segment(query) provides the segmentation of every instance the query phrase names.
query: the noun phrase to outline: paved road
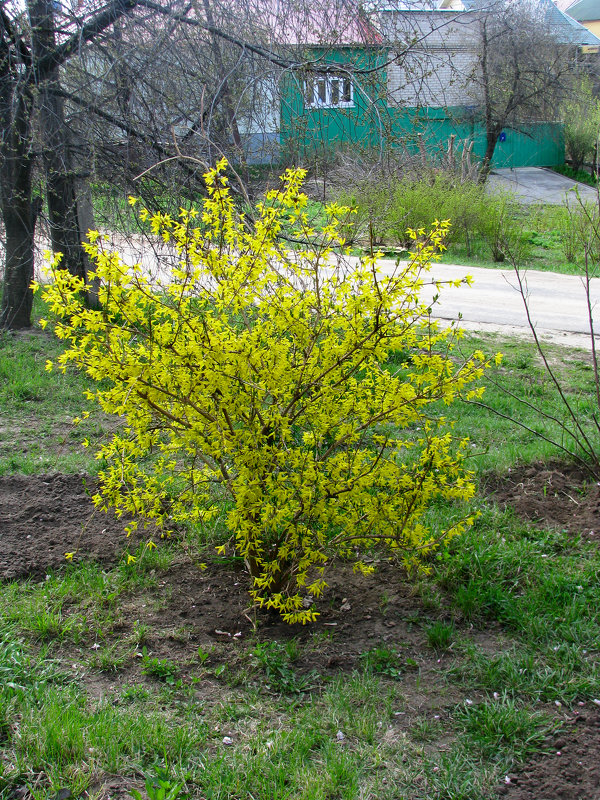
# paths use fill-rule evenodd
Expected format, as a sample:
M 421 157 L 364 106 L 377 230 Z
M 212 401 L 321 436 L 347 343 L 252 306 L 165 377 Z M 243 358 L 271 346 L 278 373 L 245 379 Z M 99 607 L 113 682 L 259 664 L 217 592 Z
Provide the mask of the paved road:
M 583 201 L 598 202 L 598 193 L 591 187 L 567 178 L 548 169 L 530 167 L 514 168 L 502 168 L 493 170 L 488 179 L 487 186 L 492 191 L 499 189 L 513 193 L 518 201 L 526 205 L 539 203 L 544 204 L 562 205 L 566 204 L 573 205 L 577 203 L 575 189 Z
M 445 287 L 440 294 L 440 300 L 433 308 L 434 317 L 445 320 L 455 320 L 461 314 L 463 327 L 474 330 L 485 330 L 524 336 L 531 336 L 524 305 L 514 271 L 436 264 L 432 268 L 431 275 L 437 280 L 455 280 L 469 274 L 474 278 L 473 286 Z M 580 277 L 531 270 L 524 273 L 531 318 L 540 336 L 544 339 L 587 349 L 591 348 L 588 311 L 583 282 Z M 591 286 L 594 324 L 600 336 L 600 279 L 592 279 Z M 383 260 L 380 265 L 387 273 L 396 266 L 392 260 Z M 436 290 L 427 286 L 422 297 L 431 299 Z M 600 348 L 600 339 L 596 335 L 596 340 Z
M 477 330 L 488 330 L 524 336 L 531 336 L 522 298 L 516 287 L 516 278 L 512 271 L 435 264 L 432 273 L 437 280 L 459 279 L 468 273 L 474 277 L 473 287 L 448 288 L 442 293 L 440 302 L 434 307 L 434 315 L 441 319 L 452 320 L 461 315 L 463 327 Z M 546 339 L 589 349 L 591 345 L 585 292 L 581 278 L 545 272 L 530 271 L 525 274 L 532 320 L 541 336 Z M 596 191 L 549 171 L 536 168 L 520 168 L 512 170 L 496 170 L 491 182 L 510 184 L 518 191 L 523 202 L 564 203 L 574 194 L 566 194 L 571 186 L 577 185 L 584 199 L 595 199 Z M 155 250 L 139 237 L 130 237 L 126 243 L 122 237 L 115 236 L 113 243 L 129 264 L 140 262 L 151 277 L 165 279 L 168 271 L 164 269 L 170 257 L 163 244 Z M 591 295 L 595 324 L 600 334 L 600 279 L 594 279 L 591 284 Z M 394 268 L 394 261 L 382 261 L 382 266 L 388 271 Z

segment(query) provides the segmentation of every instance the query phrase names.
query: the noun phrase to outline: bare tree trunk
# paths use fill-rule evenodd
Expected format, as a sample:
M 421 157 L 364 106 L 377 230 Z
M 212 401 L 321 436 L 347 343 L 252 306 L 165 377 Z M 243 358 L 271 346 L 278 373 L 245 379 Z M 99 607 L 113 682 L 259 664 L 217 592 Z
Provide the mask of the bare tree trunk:
M 53 246 L 65 254 L 65 264 L 73 273 L 84 276 L 85 272 L 77 214 L 73 175 L 70 166 L 62 106 L 48 95 L 58 82 L 60 66 L 136 6 L 137 0 L 111 0 L 60 43 L 55 42 L 53 0 L 26 0 L 31 24 L 26 24 L 18 3 L 15 15 L 7 11 L 8 5 L 0 1 L 0 209 L 6 230 L 6 251 L 2 306 L 0 312 L 0 328 L 13 329 L 29 327 L 32 299 L 30 285 L 33 274 L 34 233 L 39 204 L 32 196 L 34 103 L 40 107 L 43 120 L 42 138 L 49 136 L 44 149 Z
M 490 171 L 492 158 L 500 131 L 497 124 L 494 124 L 490 82 L 491 82 L 489 59 L 489 49 L 490 45 L 488 27 L 488 19 L 484 16 L 481 25 L 481 69 L 483 84 L 484 106 L 486 133 L 486 148 L 483 160 L 478 176 L 478 183 L 485 183 Z
M 46 177 L 46 191 L 52 248 L 55 253 L 62 252 L 61 266 L 72 274 L 85 280 L 86 276 L 84 253 L 81 246 L 82 236 L 79 226 L 76 196 L 71 161 L 67 143 L 62 110 L 44 105 L 41 114 L 45 143 L 43 155 Z
M 0 329 L 18 330 L 30 327 L 33 294 L 30 287 L 34 272 L 34 238 L 35 216 L 28 198 L 3 209 L 3 220 L 5 228 L 5 271 L 4 288 L 0 313 Z
M 241 157 L 242 154 L 242 143 L 239 131 L 226 72 L 219 43 L 217 36 L 211 33 L 213 54 L 222 80 L 222 99 L 228 121 L 230 125 L 234 143 Z M 207 21 L 211 28 L 215 27 L 209 0 L 203 0 L 203 3 Z
M 31 153 L 31 117 L 33 102 L 32 94 L 26 90 L 19 93 L 15 92 L 11 72 L 11 53 L 4 37 L 1 44 L 0 67 L 0 204 L 5 230 L 5 262 L 2 304 L 0 310 L 0 329 L 16 330 L 30 327 L 30 320 L 33 296 L 31 286 L 34 268 L 34 233 L 36 214 L 32 204 L 32 183 L 33 161 Z
M 81 245 L 82 236 L 79 228 L 74 178 L 67 132 L 64 119 L 63 99 L 51 89 L 60 89 L 59 67 L 46 58 L 56 47 L 53 0 L 29 0 L 29 14 L 32 27 L 32 50 L 38 63 L 49 63 L 49 67 L 39 71 L 36 77 L 39 89 L 39 109 L 43 146 L 43 157 L 46 179 L 46 189 L 52 249 L 56 253 L 62 253 L 61 266 L 72 274 L 86 280 L 84 255 Z
M 96 229 L 91 191 L 89 181 L 81 179 L 75 182 L 75 191 L 79 230 L 83 241 L 87 238 L 88 231 Z M 88 280 L 88 303 L 93 308 L 99 308 L 99 279 Z M 82 250 L 86 279 L 88 275 L 91 263 L 90 257 Z
M 478 177 L 479 183 L 484 183 L 486 180 L 491 170 L 491 163 L 499 136 L 501 130 L 497 130 L 495 126 L 491 126 L 486 132 L 486 148 Z

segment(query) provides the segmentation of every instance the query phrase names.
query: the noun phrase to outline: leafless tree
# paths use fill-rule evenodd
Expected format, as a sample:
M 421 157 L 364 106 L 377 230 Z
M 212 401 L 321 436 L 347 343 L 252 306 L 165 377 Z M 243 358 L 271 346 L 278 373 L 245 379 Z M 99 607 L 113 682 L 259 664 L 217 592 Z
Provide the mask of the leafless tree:
M 576 73 L 579 48 L 575 36 L 571 37 L 568 25 L 559 28 L 553 25 L 550 15 L 557 13 L 553 6 L 531 0 L 496 0 L 477 13 L 479 59 L 468 77 L 473 100 L 481 110 L 486 134 L 486 147 L 480 174 L 484 180 L 489 171 L 498 139 L 505 128 L 519 129 L 531 122 L 559 120 L 561 103 L 569 93 Z
M 240 53 L 246 44 L 218 27 L 208 1 L 196 16 L 191 3 L 163 5 L 126 0 L 112 0 L 106 5 L 84 4 L 71 11 L 48 0 L 27 0 L 25 6 L 5 0 L 0 5 L 0 210 L 4 231 L 5 263 L 0 328 L 17 329 L 30 325 L 35 226 L 43 201 L 34 184 L 36 164 L 42 168 L 52 249 L 63 254 L 63 264 L 74 274 L 85 278 L 85 262 L 80 244 L 86 229 L 81 222 L 81 203 L 77 202 L 78 186 L 87 179 L 115 181 L 117 175 L 131 177 L 158 161 L 168 162 L 172 174 L 174 160 L 179 164 L 178 177 L 188 178 L 190 192 L 197 183 L 198 166 L 186 157 L 186 146 L 200 160 L 207 150 L 201 143 L 225 141 L 230 130 L 237 128 L 230 55 L 221 48 L 220 40 Z M 239 148 L 239 132 L 233 142 Z
M 35 223 L 41 205 L 33 190 L 33 182 L 38 112 L 41 125 L 44 163 L 48 178 L 47 184 L 53 244 L 70 257 L 72 236 L 78 236 L 74 223 L 76 212 L 69 168 L 68 147 L 57 88 L 61 66 L 133 8 L 135 0 L 114 0 L 63 32 L 56 28 L 51 0 L 28 0 L 25 7 L 5 1 L 0 8 L 0 209 L 5 233 L 5 262 L 3 296 L 0 312 L 0 328 L 15 329 L 29 326 L 31 310 L 30 285 L 33 273 Z M 81 260 L 75 257 L 68 266 L 81 275 Z
M 469 121 L 483 124 L 486 139 L 480 172 L 482 180 L 488 174 L 499 137 L 504 129 L 525 130 L 530 123 L 559 121 L 562 99 L 569 95 L 576 73 L 590 65 L 582 60 L 580 50 L 589 34 L 575 23 L 569 22 L 549 0 L 447 0 L 441 4 L 415 1 L 402 3 L 394 10 L 383 12 L 385 33 L 390 40 L 404 43 L 404 54 L 401 60 L 390 65 L 388 78 L 390 102 L 409 108 L 438 108 L 457 115 L 456 122 Z

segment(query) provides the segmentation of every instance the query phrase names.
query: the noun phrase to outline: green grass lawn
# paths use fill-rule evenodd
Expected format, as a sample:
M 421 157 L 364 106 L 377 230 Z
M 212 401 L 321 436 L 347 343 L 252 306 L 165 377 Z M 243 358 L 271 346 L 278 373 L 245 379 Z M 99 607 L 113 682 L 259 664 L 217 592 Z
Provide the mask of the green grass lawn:
M 211 555 L 194 532 L 145 554 L 139 563 L 104 566 L 81 562 L 50 571 L 43 579 L 4 582 L 0 596 L 0 798 L 90 797 L 201 798 L 208 800 L 400 800 L 483 800 L 532 753 L 551 750 L 548 736 L 564 724 L 560 710 L 600 698 L 600 551 L 597 544 L 567 531 L 524 521 L 480 493 L 472 505 L 481 514 L 471 530 L 430 561 L 431 572 L 410 582 L 388 564 L 381 565 L 388 582 L 365 578 L 323 601 L 323 618 L 337 621 L 291 632 L 261 616 L 255 629 L 251 612 L 240 613 L 241 638 L 232 630 L 205 630 L 201 611 L 182 617 L 183 601 L 200 610 L 212 588 L 233 593 L 245 576 L 213 561 L 185 596 L 181 576 L 193 575 L 194 563 Z M 85 379 L 74 373 L 44 372 L 45 361 L 55 357 L 61 345 L 37 328 L 27 335 L 0 338 L 0 475 L 96 471 L 93 449 L 116 423 L 96 412 L 75 428 L 69 420 L 80 415 Z M 470 435 L 473 467 L 482 485 L 487 476 L 540 460 L 561 458 L 560 450 L 530 433 L 537 430 L 572 448 L 568 432 L 536 412 L 560 415 L 556 396 L 531 343 L 469 335 L 464 347 L 505 352 L 504 363 L 490 376 L 484 400 L 491 408 L 465 403 L 450 408 L 457 435 Z M 592 374 L 588 353 L 555 347 L 548 354 L 587 430 L 593 435 Z M 430 512 L 440 525 L 449 512 L 441 505 Z M 92 442 L 87 450 L 78 443 L 85 437 Z

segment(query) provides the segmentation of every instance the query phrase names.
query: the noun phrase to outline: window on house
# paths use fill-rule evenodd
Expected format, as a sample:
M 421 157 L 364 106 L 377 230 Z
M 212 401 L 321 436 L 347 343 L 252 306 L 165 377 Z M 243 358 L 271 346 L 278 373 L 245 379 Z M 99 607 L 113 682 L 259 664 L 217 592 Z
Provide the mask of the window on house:
M 309 76 L 305 82 L 305 99 L 307 107 L 349 107 L 353 105 L 353 84 L 351 78 L 347 75 L 335 73 L 325 73 Z

